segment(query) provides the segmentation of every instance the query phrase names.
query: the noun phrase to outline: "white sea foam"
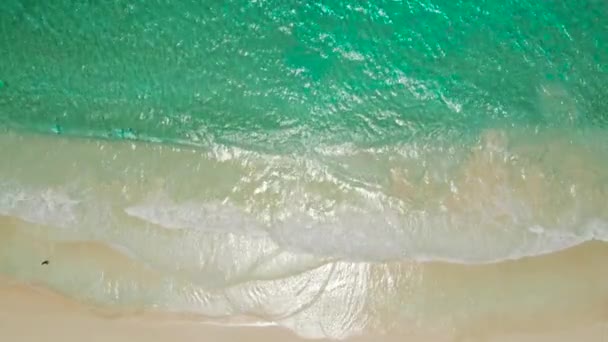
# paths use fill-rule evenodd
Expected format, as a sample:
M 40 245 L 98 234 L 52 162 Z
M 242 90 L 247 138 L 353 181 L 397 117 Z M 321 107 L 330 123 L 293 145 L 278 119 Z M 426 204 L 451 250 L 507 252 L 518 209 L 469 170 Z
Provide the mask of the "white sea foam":
M 79 201 L 69 197 L 66 193 L 56 189 L 50 188 L 34 188 L 29 189 L 10 182 L 0 182 L 0 215 L 11 216 L 17 217 L 30 223 L 60 227 L 76 224 L 78 220 L 76 213 Z
M 605 175 L 608 171 L 600 144 L 573 135 L 567 139 L 555 134 L 532 138 L 527 144 L 526 135 L 488 130 L 472 147 L 444 146 L 444 142 L 362 149 L 349 145 L 319 150 L 314 155 L 292 156 L 268 156 L 257 153 L 233 154 L 230 158 L 162 145 L 144 144 L 132 149 L 133 142 L 104 144 L 94 141 L 61 141 L 61 149 L 51 147 L 55 140 L 37 137 L 24 138 L 11 134 L 0 137 L 19 156 L 29 149 L 34 156 L 14 160 L 16 166 L 0 165 L 0 215 L 16 217 L 27 222 L 51 227 L 68 228 L 62 237 L 74 233 L 74 239 L 96 240 L 123 245 L 121 239 L 126 239 L 131 250 L 144 241 L 147 248 L 167 241 L 162 230 L 172 231 L 170 236 L 196 238 L 198 243 L 182 247 L 195 249 L 168 254 L 183 255 L 183 265 L 190 258 L 214 258 L 195 250 L 202 247 L 231 250 L 226 254 L 235 259 L 240 251 L 259 252 L 280 248 L 292 254 L 360 261 L 416 260 L 461 263 L 487 263 L 551 253 L 591 240 L 608 240 Z M 46 164 L 44 172 L 31 169 L 27 175 L 13 172 L 13 168 L 27 169 L 33 157 Z
M 234 206 L 227 203 L 197 203 L 193 202 L 179 203 L 174 203 L 171 201 L 157 201 L 144 204 L 131 206 L 124 209 L 127 214 L 168 229 L 191 229 L 222 233 L 244 233 L 252 235 L 265 234 L 259 223 L 250 217 L 242 210 Z
M 484 228 L 484 222 L 461 216 L 423 212 L 398 213 L 394 210 L 366 211 L 360 208 L 338 208 L 331 218 L 321 219 L 297 212 L 266 227 L 237 206 L 219 203 L 188 203 L 154 202 L 149 201 L 143 204 L 123 208 L 128 215 L 167 229 L 190 230 L 223 234 L 237 234 L 254 239 L 269 235 L 279 245 L 295 253 L 330 258 L 338 258 L 357 261 L 384 261 L 397 260 L 440 261 L 456 263 L 491 263 L 551 253 L 592 240 L 608 240 L 608 223 L 600 219 L 590 218 L 573 222 L 571 226 L 557 227 L 545 227 L 525 222 L 526 217 L 514 217 L 502 227 L 489 220 Z M 0 199 L 0 215 L 16 217 L 35 224 L 60 227 L 84 226 L 86 218 L 78 215 L 95 209 L 86 206 L 101 207 L 107 204 L 82 202 L 71 198 L 61 191 L 41 190 L 18 190 L 8 191 L 5 184 Z M 476 229 L 468 229 L 473 225 L 477 225 Z

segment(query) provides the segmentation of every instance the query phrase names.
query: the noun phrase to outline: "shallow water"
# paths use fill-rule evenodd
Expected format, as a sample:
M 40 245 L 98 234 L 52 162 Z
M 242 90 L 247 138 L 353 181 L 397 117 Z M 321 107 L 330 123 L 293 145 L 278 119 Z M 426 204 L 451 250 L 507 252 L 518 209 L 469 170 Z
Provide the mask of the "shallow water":
M 603 200 L 608 192 L 608 138 L 600 132 L 588 131 L 579 136 L 566 132 L 536 134 L 489 131 L 467 149 L 433 143 L 426 145 L 404 144 L 392 149 L 351 150 L 347 147 L 308 155 L 270 155 L 220 147 L 211 151 L 188 147 L 132 142 L 113 142 L 8 133 L 0 136 L 5 164 L 0 167 L 0 214 L 18 218 L 31 223 L 52 226 L 68 238 L 108 239 L 118 244 L 130 230 L 153 227 L 175 234 L 186 232 L 216 236 L 246 236 L 246 241 L 262 249 L 277 246 L 290 251 L 325 257 L 369 261 L 381 261 L 406 259 L 447 261 L 457 263 L 489 263 L 552 252 L 591 240 L 607 239 L 608 206 Z M 149 238 L 151 246 L 165 245 L 152 236 L 136 238 L 132 243 L 142 243 Z M 178 244 L 168 250 L 182 249 Z
M 118 142 L 5 132 L 0 138 L 2 159 L 11 161 L 0 166 L 0 212 L 4 237 L 0 265 L 1 272 L 26 281 L 44 284 L 67 295 L 122 310 L 154 309 L 163 311 L 195 313 L 211 319 L 277 323 L 303 336 L 341 338 L 366 332 L 386 332 L 403 329 L 453 330 L 459 333 L 487 315 L 504 317 L 516 328 L 532 315 L 548 315 L 558 320 L 578 311 L 581 319 L 596 318 L 608 281 L 601 269 L 608 252 L 606 188 L 606 135 L 590 130 L 581 136 L 565 131 L 541 133 L 512 131 L 487 131 L 465 150 L 431 143 L 423 146 L 403 144 L 397 149 L 353 150 L 346 147 L 305 155 L 270 155 L 220 147 L 210 150 L 184 146 L 130 141 Z M 49 259 L 49 268 L 39 264 Z

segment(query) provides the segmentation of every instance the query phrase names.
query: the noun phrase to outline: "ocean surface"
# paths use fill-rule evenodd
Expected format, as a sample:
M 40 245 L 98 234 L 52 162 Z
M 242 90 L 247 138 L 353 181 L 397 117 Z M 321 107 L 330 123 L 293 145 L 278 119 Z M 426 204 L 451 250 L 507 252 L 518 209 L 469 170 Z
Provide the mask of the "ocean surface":
M 305 337 L 342 338 L 372 330 L 382 332 L 406 326 L 457 329 L 476 317 L 532 317 L 543 310 L 584 314 L 595 299 L 608 295 L 608 277 L 603 270 L 608 254 L 608 1 L 569 1 L 364 1 L 190 0 L 37 1 L 2 0 L 0 10 L 0 273 L 50 288 L 77 299 L 124 310 L 157 310 L 200 315 L 216 321 L 282 325 Z

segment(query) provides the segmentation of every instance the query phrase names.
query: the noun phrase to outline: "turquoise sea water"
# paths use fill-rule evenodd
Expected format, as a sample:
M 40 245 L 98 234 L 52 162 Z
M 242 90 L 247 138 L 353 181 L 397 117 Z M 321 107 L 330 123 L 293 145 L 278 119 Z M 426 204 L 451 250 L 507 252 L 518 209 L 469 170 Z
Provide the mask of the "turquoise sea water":
M 608 30 L 605 18 L 608 8 L 605 1 L 378 1 L 370 2 L 332 1 L 180 1 L 178 5 L 172 1 L 57 1 L 46 3 L 17 0 L 5 0 L 0 6 L 0 31 L 1 41 L 0 78 L 5 85 L 0 94 L 0 119 L 3 126 L 80 135 L 145 138 L 198 143 L 208 140 L 251 148 L 292 151 L 320 143 L 389 144 L 428 135 L 465 134 L 491 126 L 546 126 L 570 124 L 606 125 L 606 85 L 608 78 Z M 542 94 L 543 86 L 550 88 L 550 95 Z
M 222 319 L 245 316 L 285 326 L 304 336 L 341 338 L 371 329 L 386 331 L 397 326 L 452 327 L 476 317 L 532 317 L 542 311 L 590 313 L 589 304 L 606 295 L 608 280 L 592 260 L 605 260 L 608 226 L 608 3 L 604 1 L 191 1 L 47 1 L 3 0 L 0 4 L 0 214 L 0 272 L 27 281 L 41 283 L 70 296 L 103 304 L 194 313 Z M 564 249 L 591 243 L 595 250 L 562 255 Z M 52 260 L 46 272 L 39 272 L 40 259 Z M 579 293 L 577 306 L 567 301 L 570 293 Z M 505 296 L 504 283 L 513 290 Z M 556 273 L 546 266 L 563 267 Z

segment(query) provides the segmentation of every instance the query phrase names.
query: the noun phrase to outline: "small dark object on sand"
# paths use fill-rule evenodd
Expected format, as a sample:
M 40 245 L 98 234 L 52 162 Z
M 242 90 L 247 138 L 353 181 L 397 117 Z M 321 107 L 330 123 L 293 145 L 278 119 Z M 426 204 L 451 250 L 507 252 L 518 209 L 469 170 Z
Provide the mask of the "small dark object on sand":
M 41 264 L 42 265 L 48 265 L 49 263 L 49 261 L 48 260 L 44 260 Z

